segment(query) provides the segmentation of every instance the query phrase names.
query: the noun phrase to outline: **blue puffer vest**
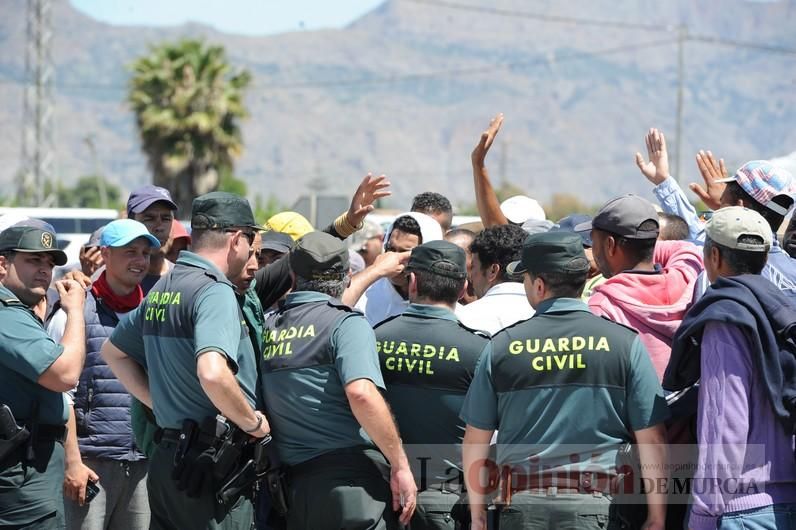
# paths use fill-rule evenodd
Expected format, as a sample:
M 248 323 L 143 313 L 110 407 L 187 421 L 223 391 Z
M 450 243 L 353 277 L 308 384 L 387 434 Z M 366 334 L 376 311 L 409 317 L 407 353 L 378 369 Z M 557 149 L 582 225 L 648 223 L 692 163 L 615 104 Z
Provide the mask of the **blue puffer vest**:
M 117 379 L 100 355 L 100 350 L 104 342 L 110 335 L 119 321 L 116 314 L 89 292 L 86 301 L 84 310 L 86 329 L 86 360 L 74 398 L 78 441 L 82 457 L 129 461 L 136 461 L 146 458 L 136 447 L 132 430 L 130 410 L 131 396 Z

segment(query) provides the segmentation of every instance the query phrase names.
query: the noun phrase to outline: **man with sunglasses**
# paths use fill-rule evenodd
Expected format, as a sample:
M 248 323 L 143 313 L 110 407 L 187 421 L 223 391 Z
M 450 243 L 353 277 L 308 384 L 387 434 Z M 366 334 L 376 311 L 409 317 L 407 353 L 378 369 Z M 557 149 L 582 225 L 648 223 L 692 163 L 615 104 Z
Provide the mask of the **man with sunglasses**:
M 103 356 L 117 377 L 136 398 L 153 408 L 158 425 L 162 431 L 151 459 L 148 487 L 151 512 L 151 528 L 193 528 L 250 529 L 253 515 L 250 490 L 226 502 L 217 502 L 216 494 L 221 486 L 214 476 L 218 470 L 213 451 L 219 442 L 219 428 L 237 428 L 256 439 L 269 434 L 270 427 L 263 414 L 254 408 L 257 374 L 254 352 L 243 314 L 235 298 L 235 288 L 229 279 L 238 276 L 252 255 L 256 226 L 248 200 L 233 194 L 214 191 L 194 200 L 191 219 L 193 251 L 182 252 L 173 270 L 157 282 L 141 305 L 120 323 L 102 350 Z

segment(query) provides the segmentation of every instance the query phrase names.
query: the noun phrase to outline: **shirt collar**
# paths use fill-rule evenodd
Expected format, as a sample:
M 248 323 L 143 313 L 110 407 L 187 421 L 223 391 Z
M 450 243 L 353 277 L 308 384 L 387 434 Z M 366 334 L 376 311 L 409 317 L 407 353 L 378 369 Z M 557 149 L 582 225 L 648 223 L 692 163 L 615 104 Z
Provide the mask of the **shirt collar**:
M 535 315 L 538 315 L 546 313 L 555 313 L 577 311 L 581 311 L 590 312 L 588 307 L 581 299 L 567 298 L 561 297 L 563 298 L 556 298 L 548 299 L 539 304 L 535 309 Z
M 661 274 L 663 269 L 661 265 L 656 263 L 653 270 L 628 269 L 628 270 L 621 271 L 620 275 L 621 274 L 629 273 L 634 274 L 653 275 L 657 274 Z
M 323 293 L 312 291 L 299 291 L 297 292 L 292 292 L 288 294 L 285 300 L 285 306 L 290 306 L 313 302 L 326 301 L 332 300 L 333 298 Z
M 511 281 L 505 281 L 492 286 L 487 291 L 482 298 L 493 295 L 512 294 L 512 295 L 519 294 L 525 295 L 524 285 L 522 283 Z
M 443 307 L 425 304 L 411 303 L 404 312 L 404 314 L 426 318 L 434 318 L 458 322 L 456 315 L 450 309 Z
M 219 282 L 228 284 L 234 287 L 225 274 L 220 271 L 217 266 L 207 259 L 195 253 L 188 251 L 181 251 L 177 260 L 177 263 L 188 266 L 199 268 L 210 272 L 216 279 Z

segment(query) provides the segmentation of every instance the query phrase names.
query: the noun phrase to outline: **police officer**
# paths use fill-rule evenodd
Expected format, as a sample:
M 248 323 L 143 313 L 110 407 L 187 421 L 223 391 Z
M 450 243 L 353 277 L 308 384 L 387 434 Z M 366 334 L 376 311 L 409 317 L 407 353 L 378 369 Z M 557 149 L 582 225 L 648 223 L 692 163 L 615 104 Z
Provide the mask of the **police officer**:
M 668 414 L 663 394 L 650 360 L 636 332 L 591 314 L 579 299 L 589 268 L 579 235 L 562 232 L 529 235 L 523 246 L 521 260 L 510 264 L 509 272 L 522 273 L 527 297 L 537 314 L 498 333 L 492 338 L 492 349 L 480 362 L 463 407 L 462 418 L 467 424 L 463 450 L 464 464 L 474 530 L 484 529 L 486 523 L 485 496 L 489 492 L 487 483 L 479 480 L 479 473 L 486 465 L 487 445 L 498 426 L 497 464 L 500 468 L 500 496 L 505 506 L 499 516 L 500 529 L 595 528 L 621 528 L 611 504 L 617 485 L 617 460 L 619 446 L 635 438 L 639 446 L 643 478 L 655 484 L 665 476 L 666 451 L 663 422 Z M 666 494 L 658 489 L 647 494 L 648 516 L 645 528 L 663 529 Z
M 295 287 L 277 311 L 266 318 L 262 371 L 264 403 L 272 422 L 279 456 L 288 467 L 288 528 L 294 530 L 315 530 L 349 528 L 397 529 L 396 511 L 401 510 L 400 521 L 406 525 L 414 512 L 416 488 L 396 427 L 379 389 L 384 386 L 376 352 L 375 336 L 364 316 L 338 301 L 348 282 L 349 259 L 346 244 L 324 232 L 310 232 L 301 238 L 289 256 Z
M 387 389 L 386 398 L 394 413 L 408 454 L 415 467 L 419 490 L 417 509 L 411 523 L 412 530 L 437 529 L 455 529 L 455 524 L 450 515 L 451 509 L 458 500 L 461 486 L 459 469 L 460 449 L 464 426 L 459 417 L 464 397 L 473 378 L 477 361 L 490 344 L 488 338 L 462 325 L 453 312 L 457 301 L 466 290 L 466 255 L 463 249 L 448 241 L 433 241 L 414 248 L 406 268 L 409 274 L 408 294 L 411 304 L 402 314 L 385 321 L 376 327 L 377 349 Z
M 216 500 L 222 473 L 216 460 L 221 437 L 233 426 L 257 439 L 269 433 L 269 426 L 262 413 L 255 409 L 256 366 L 252 344 L 230 278 L 237 276 L 251 256 L 256 227 L 249 203 L 239 196 L 222 192 L 213 192 L 195 199 L 192 208 L 193 252 L 182 252 L 173 270 L 156 283 L 141 305 L 122 320 L 104 346 L 102 354 L 114 373 L 132 394 L 148 406 L 152 406 L 162 434 L 151 460 L 147 484 L 151 511 L 151 528 L 198 528 L 249 529 L 253 515 L 250 495 L 246 494 L 223 503 Z M 232 426 L 215 417 L 220 413 Z
M 57 248 L 55 233 L 33 226 L 13 226 L 0 233 L 0 268 L 5 273 L 0 291 L 0 527 L 53 529 L 62 524 L 62 486 L 64 478 L 64 442 L 68 408 L 63 392 L 70 390 L 77 384 L 85 358 L 85 342 L 83 309 L 85 293 L 77 282 L 66 280 L 54 283 L 67 316 L 64 334 L 60 343 L 56 343 L 47 335 L 42 322 L 32 310 L 43 301 L 52 278 L 53 266 L 66 264 L 66 254 Z

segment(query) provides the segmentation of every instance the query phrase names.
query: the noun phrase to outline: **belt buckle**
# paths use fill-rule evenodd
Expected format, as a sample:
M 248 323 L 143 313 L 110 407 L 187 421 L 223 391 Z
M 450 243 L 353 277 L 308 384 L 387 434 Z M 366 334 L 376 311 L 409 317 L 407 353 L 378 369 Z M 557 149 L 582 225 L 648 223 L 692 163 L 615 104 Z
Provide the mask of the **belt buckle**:
M 579 489 L 584 492 L 588 493 L 594 491 L 592 487 L 593 483 L 593 472 L 585 472 L 580 474 Z

